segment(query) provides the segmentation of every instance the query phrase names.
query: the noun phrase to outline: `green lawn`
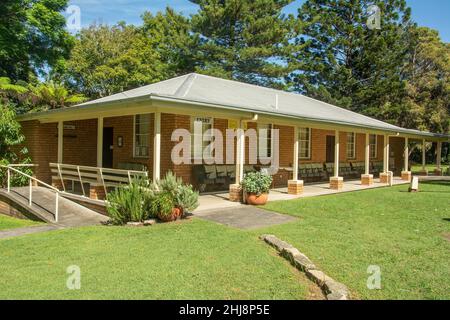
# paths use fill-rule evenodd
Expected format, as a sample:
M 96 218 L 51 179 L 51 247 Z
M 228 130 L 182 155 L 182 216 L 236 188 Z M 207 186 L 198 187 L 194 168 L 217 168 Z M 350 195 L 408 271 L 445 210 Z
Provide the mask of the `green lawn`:
M 411 166 L 411 171 L 414 173 L 419 173 L 422 169 L 422 165 L 420 164 L 415 164 Z M 427 164 L 426 167 L 429 173 L 433 173 L 434 171 L 437 167 L 435 164 Z M 444 173 L 446 173 L 449 166 L 447 165 L 442 165 L 441 167 Z
M 330 276 L 348 285 L 355 297 L 365 299 L 450 299 L 450 183 L 421 184 L 419 193 L 407 193 L 408 186 L 402 186 L 313 198 L 270 203 L 265 208 L 301 217 L 300 222 L 273 227 L 260 232 L 271 233 L 293 244 L 306 254 Z M 378 265 L 382 270 L 382 290 L 367 290 L 367 269 L 369 265 Z
M 0 240 L 1 264 L 0 299 L 60 299 L 235 299 L 305 299 L 308 295 L 310 282 L 293 268 L 255 235 L 197 219 L 179 223 L 163 224 L 142 228 L 118 227 L 90 227 L 37 234 L 11 239 Z M 81 270 L 81 290 L 67 290 L 66 285 L 66 267 L 77 264 Z
M 41 223 L 33 221 L 22 219 L 18 219 L 14 218 L 4 215 L 0 214 L 0 230 L 12 229 L 15 228 L 26 227 L 31 226 L 38 225 Z
M 450 209 L 450 183 L 421 184 L 419 193 L 407 193 L 407 185 L 320 197 L 270 203 L 265 208 L 298 216 L 299 221 L 254 231 L 242 231 L 198 219 L 143 228 L 115 227 L 89 227 L 56 231 L 0 240 L 1 264 L 0 299 L 58 298 L 69 299 L 305 299 L 310 297 L 311 283 L 257 237 L 264 233 L 271 233 L 293 244 L 306 254 L 329 275 L 348 286 L 354 298 L 375 299 L 450 299 L 450 241 Z M 382 290 L 369 290 L 366 286 L 368 265 L 379 265 L 382 273 Z M 81 268 L 81 290 L 68 290 L 66 268 L 74 264 Z

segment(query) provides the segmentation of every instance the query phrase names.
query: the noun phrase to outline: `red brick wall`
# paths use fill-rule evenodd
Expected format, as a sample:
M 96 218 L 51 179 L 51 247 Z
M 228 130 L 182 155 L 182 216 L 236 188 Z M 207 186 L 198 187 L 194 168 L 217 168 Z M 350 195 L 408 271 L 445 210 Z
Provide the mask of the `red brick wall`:
M 47 182 L 51 181 L 48 163 L 57 161 L 57 123 L 40 124 L 36 121 L 27 121 L 22 123 L 24 133 L 26 137 L 25 145 L 29 150 L 33 163 L 39 164 L 37 171 L 37 177 Z M 75 125 L 75 130 L 64 129 L 64 163 L 96 166 L 97 119 L 64 123 Z M 133 116 L 104 118 L 104 127 L 114 127 L 114 138 L 113 165 L 117 168 L 119 162 L 141 163 L 147 165 L 151 177 L 152 175 L 153 159 L 153 129 L 154 118 L 152 114 L 150 128 L 150 156 L 146 158 L 133 158 Z M 192 165 L 184 165 L 174 166 L 171 160 L 171 151 L 176 142 L 171 142 L 171 135 L 174 129 L 181 128 L 190 130 L 191 122 L 190 116 L 170 114 L 163 113 L 161 117 L 161 176 L 171 169 L 177 176 L 182 177 L 185 182 L 192 182 Z M 311 159 L 305 160 L 301 158 L 300 163 L 322 163 L 326 161 L 326 135 L 334 135 L 334 130 L 311 129 Z M 294 129 L 289 126 L 274 125 L 274 129 L 280 129 L 280 167 L 292 167 L 293 157 Z M 356 143 L 356 159 L 348 160 L 346 156 L 346 132 L 340 132 L 340 161 L 364 161 L 365 147 L 365 134 L 357 134 Z M 228 119 L 214 119 L 214 128 L 221 130 L 224 135 L 224 162 L 226 159 L 226 138 L 225 131 L 228 127 Z M 378 136 L 378 152 L 376 161 L 383 159 L 383 136 Z M 286 184 L 290 176 L 286 175 L 276 177 L 277 185 Z M 249 163 L 248 150 L 257 146 L 250 145 L 246 138 L 246 163 Z M 123 137 L 123 147 L 119 148 L 117 141 L 118 135 Z M 256 123 L 248 123 L 247 128 L 256 128 Z M 395 156 L 401 160 L 401 152 L 395 151 Z M 232 144 L 235 150 L 235 143 Z
M 67 164 L 90 166 L 96 167 L 97 163 L 97 118 L 88 120 L 64 122 L 65 127 L 63 137 L 63 159 L 62 163 Z M 74 126 L 75 129 L 66 129 L 68 126 Z M 57 145 L 57 134 L 55 134 L 53 139 L 56 139 L 56 147 Z
M 149 157 L 145 158 L 135 158 L 133 149 L 134 143 L 134 139 L 133 135 L 134 131 L 133 124 L 134 126 L 134 116 L 113 117 L 104 119 L 104 127 L 113 127 L 113 139 L 114 143 L 113 148 L 113 167 L 118 168 L 119 163 L 139 163 L 147 166 L 150 176 L 152 175 L 153 165 L 153 143 L 154 121 L 154 116 L 152 113 L 150 117 L 149 139 L 150 143 L 149 148 Z M 120 135 L 123 140 L 123 146 L 119 147 L 117 143 Z

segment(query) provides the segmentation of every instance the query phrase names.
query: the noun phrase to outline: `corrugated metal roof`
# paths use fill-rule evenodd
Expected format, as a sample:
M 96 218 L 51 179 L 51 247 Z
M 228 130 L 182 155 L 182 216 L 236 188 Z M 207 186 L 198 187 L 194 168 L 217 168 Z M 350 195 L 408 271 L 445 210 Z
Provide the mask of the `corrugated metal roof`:
M 365 126 L 389 131 L 408 132 L 418 135 L 419 131 L 401 128 L 333 105 L 295 93 L 287 92 L 209 76 L 193 73 L 167 80 L 80 104 L 79 106 L 86 106 L 111 103 L 119 101 L 130 100 L 146 97 L 157 96 L 171 98 L 188 102 L 200 102 L 213 105 L 220 108 L 220 106 L 237 108 L 242 110 L 255 112 L 259 111 L 276 115 L 284 116 L 288 115 L 301 118 L 310 119 L 332 123 L 342 123 L 359 126 Z M 428 134 L 423 132 L 419 133 Z

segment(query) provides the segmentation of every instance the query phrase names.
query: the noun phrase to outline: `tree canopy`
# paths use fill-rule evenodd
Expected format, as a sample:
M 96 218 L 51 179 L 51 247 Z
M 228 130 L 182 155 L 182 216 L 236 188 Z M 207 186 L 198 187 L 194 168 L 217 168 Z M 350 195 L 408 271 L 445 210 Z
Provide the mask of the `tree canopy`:
M 8 77 L 16 81 L 19 80 L 29 81 L 32 74 L 40 73 L 44 72 L 46 67 L 51 67 L 58 63 L 61 59 L 67 58 L 73 41 L 73 39 L 65 29 L 65 19 L 61 13 L 66 8 L 67 0 L 1 0 L 0 5 L 0 76 L 4 77 Z

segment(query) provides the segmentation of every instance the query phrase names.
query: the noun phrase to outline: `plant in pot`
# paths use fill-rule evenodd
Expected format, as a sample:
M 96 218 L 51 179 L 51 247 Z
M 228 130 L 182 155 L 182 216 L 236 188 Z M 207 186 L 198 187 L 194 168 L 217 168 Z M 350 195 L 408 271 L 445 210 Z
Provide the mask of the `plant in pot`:
M 251 172 L 246 174 L 242 182 L 242 186 L 244 193 L 246 196 L 246 203 L 253 205 L 263 205 L 267 202 L 268 198 L 268 194 L 272 183 L 272 177 L 266 174 L 259 172 Z
M 176 207 L 172 194 L 166 191 L 162 191 L 154 195 L 152 200 L 149 205 L 149 209 L 151 213 L 160 219 L 161 221 L 166 222 L 175 221 L 181 216 L 180 209 Z

